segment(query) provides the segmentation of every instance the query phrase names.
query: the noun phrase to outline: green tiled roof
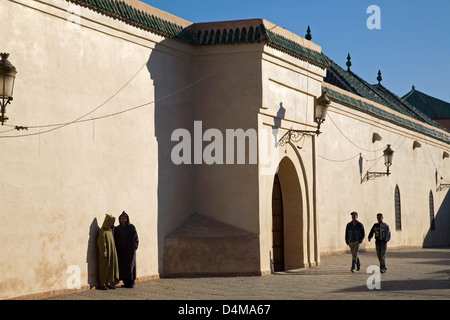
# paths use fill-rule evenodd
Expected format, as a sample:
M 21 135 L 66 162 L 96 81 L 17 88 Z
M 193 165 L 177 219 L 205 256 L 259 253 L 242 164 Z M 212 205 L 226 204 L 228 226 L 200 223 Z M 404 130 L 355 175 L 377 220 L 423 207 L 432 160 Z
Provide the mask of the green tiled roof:
M 420 110 L 408 102 L 403 100 L 380 84 L 375 85 L 371 85 L 349 70 L 345 71 L 329 58 L 330 66 L 327 71 L 327 75 L 324 81 L 345 90 L 369 100 L 373 101 L 421 122 L 433 126 L 436 130 L 429 127 L 396 115 L 371 104 L 343 94 L 328 88 L 329 98 L 345 105 L 376 117 L 427 135 L 450 144 L 450 132 L 447 134 L 443 133 L 437 129 L 448 131 L 439 124 L 434 121 Z
M 422 133 L 447 143 L 450 143 L 450 134 L 445 134 L 439 131 L 398 116 L 385 110 L 381 109 L 376 106 L 371 104 L 354 98 L 343 94 L 334 90 L 327 88 L 329 98 L 350 107 L 371 115 L 380 119 L 391 122 L 397 125 L 399 125 L 414 131 Z
M 263 34 L 267 35 L 269 41 L 267 44 L 272 47 L 276 48 L 302 60 L 305 60 L 312 64 L 316 65 L 323 68 L 328 68 L 329 64 L 328 60 L 322 53 L 305 47 L 297 43 L 282 36 L 264 28 Z
M 411 103 L 404 96 L 402 100 L 381 85 L 370 85 L 351 71 L 345 71 L 323 54 L 308 48 L 268 29 L 262 24 L 246 27 L 239 27 L 231 29 L 208 29 L 208 24 L 201 26 L 207 29 L 194 32 L 192 26 L 184 27 L 163 19 L 150 13 L 139 10 L 121 0 L 65 0 L 90 9 L 106 16 L 120 20 L 130 25 L 149 31 L 167 38 L 179 40 L 194 45 L 232 45 L 246 43 L 259 43 L 263 42 L 267 45 L 288 54 L 322 68 L 328 68 L 325 81 L 336 86 L 365 98 L 384 105 L 404 114 L 441 129 L 438 124 L 431 120 L 423 108 Z M 328 88 L 330 98 L 372 115 L 433 137 L 450 144 L 450 136 L 395 115 L 368 103 L 350 97 Z
M 328 68 L 328 61 L 322 53 L 305 47 L 285 37 L 271 31 L 267 29 L 263 23 L 259 23 L 261 24 L 248 27 L 239 27 L 231 29 L 224 28 L 208 29 L 198 31 L 190 41 L 192 44 L 207 45 L 232 44 L 257 43 L 264 42 L 269 46 L 284 52 L 297 58 L 308 62 L 319 67 L 324 68 Z M 223 25 L 227 25 L 225 21 Z
M 421 92 L 417 90 L 413 86 L 412 90 L 403 97 L 402 96 L 402 100 L 405 101 L 419 109 L 432 119 L 446 119 L 450 118 L 450 103 L 441 100 L 430 96 Z
M 156 16 L 135 8 L 123 1 L 119 0 L 65 0 L 67 1 L 90 9 L 99 13 L 122 21 L 126 23 L 142 29 L 150 31 L 165 37 L 173 38 L 177 38 L 189 41 L 193 36 L 190 32 L 190 30 L 169 21 L 160 18 Z
M 327 71 L 327 75 L 324 81 L 337 86 L 345 90 L 361 96 L 365 98 L 390 107 L 391 108 L 396 111 L 435 126 L 440 126 L 432 120 L 420 110 L 406 101 L 404 101 L 380 84 L 372 85 L 368 83 L 350 70 L 345 71 L 338 65 L 328 58 L 329 60 L 330 67 Z
M 194 32 L 192 26 L 186 28 L 135 8 L 123 1 L 119 0 L 65 0 L 105 15 L 142 29 L 153 32 L 162 36 L 169 38 L 177 39 L 195 45 L 243 44 L 248 43 L 265 42 L 268 46 L 272 47 L 317 66 L 324 68 L 328 68 L 328 61 L 321 53 L 305 47 L 295 42 L 273 32 L 269 30 L 262 24 L 247 27 L 239 27 L 227 30 L 225 29 L 208 29 Z

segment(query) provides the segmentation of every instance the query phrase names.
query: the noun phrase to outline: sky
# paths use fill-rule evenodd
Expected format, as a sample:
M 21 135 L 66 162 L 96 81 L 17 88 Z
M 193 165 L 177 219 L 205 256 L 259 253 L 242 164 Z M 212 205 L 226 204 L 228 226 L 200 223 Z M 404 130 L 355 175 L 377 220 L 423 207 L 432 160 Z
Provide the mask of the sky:
M 307 26 L 311 27 L 312 41 L 322 47 L 322 52 L 346 70 L 347 54 L 350 53 L 352 60 L 352 71 L 371 84 L 377 83 L 377 72 L 381 71 L 383 79 L 381 83 L 400 98 L 410 91 L 413 85 L 417 90 L 450 103 L 450 1 L 446 0 L 282 0 L 158 0 L 140 0 L 152 6 L 194 23 L 259 18 L 263 18 L 300 36 L 305 37 Z

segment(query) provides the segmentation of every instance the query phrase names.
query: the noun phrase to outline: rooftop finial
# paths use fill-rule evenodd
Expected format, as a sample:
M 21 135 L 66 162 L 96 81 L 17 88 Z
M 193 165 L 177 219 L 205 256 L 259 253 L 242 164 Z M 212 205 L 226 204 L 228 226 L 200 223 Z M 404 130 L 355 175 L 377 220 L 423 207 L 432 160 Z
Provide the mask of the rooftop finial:
M 349 52 L 347 58 L 347 62 L 346 64 L 348 68 L 347 71 L 350 71 L 350 68 L 352 64 L 351 61 L 351 57 Z
M 310 40 L 312 39 L 310 27 L 308 24 L 307 33 L 305 36 L 305 39 Z
M 381 75 L 381 71 L 379 69 L 377 79 L 378 81 L 378 83 L 379 85 L 382 80 L 383 79 Z

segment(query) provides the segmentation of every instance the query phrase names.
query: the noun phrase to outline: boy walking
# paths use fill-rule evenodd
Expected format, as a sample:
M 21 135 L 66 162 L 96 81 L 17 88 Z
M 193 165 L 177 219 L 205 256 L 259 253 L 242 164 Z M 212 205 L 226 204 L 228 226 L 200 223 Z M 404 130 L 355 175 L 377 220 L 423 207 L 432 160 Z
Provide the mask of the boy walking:
M 380 272 L 385 273 L 387 269 L 385 261 L 386 259 L 385 255 L 387 247 L 387 243 L 390 239 L 391 235 L 390 230 L 388 224 L 383 222 L 383 217 L 382 213 L 377 213 L 377 220 L 378 222 L 373 225 L 370 232 L 368 238 L 369 243 L 374 234 L 375 235 L 376 249 L 377 255 L 380 265 Z
M 355 266 L 359 272 L 361 265 L 360 260 L 358 254 L 359 247 L 363 240 L 365 236 L 365 232 L 363 224 L 361 222 L 357 221 L 358 217 L 358 213 L 355 211 L 351 212 L 352 220 L 347 224 L 345 234 L 345 240 L 346 244 L 350 247 L 350 250 L 352 255 L 352 259 L 351 272 L 355 272 Z

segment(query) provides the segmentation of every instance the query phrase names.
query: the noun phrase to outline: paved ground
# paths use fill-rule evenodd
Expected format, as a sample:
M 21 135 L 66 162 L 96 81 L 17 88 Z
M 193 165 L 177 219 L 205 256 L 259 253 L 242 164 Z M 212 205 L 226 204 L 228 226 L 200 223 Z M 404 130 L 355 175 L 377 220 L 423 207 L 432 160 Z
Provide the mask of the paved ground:
M 450 248 L 440 249 L 411 249 L 391 250 L 388 247 L 387 258 L 388 271 L 384 274 L 378 274 L 367 269 L 370 265 L 378 265 L 375 252 L 360 252 L 360 258 L 363 265 L 360 272 L 350 273 L 350 254 L 331 255 L 322 257 L 322 265 L 317 267 L 296 270 L 258 277 L 237 277 L 160 279 L 137 283 L 134 289 L 119 288 L 105 291 L 97 290 L 85 291 L 52 297 L 47 300 L 332 300 L 378 300 L 382 299 L 395 300 L 422 300 L 426 299 L 443 300 L 450 300 Z M 381 289 L 374 288 L 369 290 L 368 285 L 373 287 L 378 282 Z

